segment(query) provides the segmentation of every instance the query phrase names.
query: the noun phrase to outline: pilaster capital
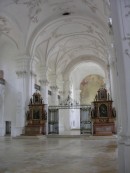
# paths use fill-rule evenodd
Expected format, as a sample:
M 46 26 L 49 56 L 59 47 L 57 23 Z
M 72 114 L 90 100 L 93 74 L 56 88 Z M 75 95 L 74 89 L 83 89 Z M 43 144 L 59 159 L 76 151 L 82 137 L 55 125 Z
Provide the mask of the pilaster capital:
M 16 71 L 16 73 L 19 79 L 20 78 L 25 77 L 27 75 L 27 71 Z
M 31 58 L 25 55 L 23 56 L 18 59 L 16 59 L 16 68 L 17 70 L 15 71 L 26 71 L 27 72 L 30 68 L 30 66 Z
M 42 79 L 38 81 L 41 83 L 39 84 L 43 85 L 48 86 L 49 83 L 47 79 Z
M 55 85 L 56 86 L 50 86 L 51 90 L 53 91 L 57 91 L 58 89 L 59 88 Z
M 59 93 L 61 95 L 65 94 L 63 93 L 65 92 L 60 90 Z

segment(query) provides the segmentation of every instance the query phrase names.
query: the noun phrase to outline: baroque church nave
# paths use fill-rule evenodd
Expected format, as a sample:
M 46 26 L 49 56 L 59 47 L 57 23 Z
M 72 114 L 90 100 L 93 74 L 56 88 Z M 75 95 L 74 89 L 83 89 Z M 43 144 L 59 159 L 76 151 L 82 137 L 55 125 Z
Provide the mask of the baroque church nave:
M 1 0 L 0 3 L 0 135 L 2 140 L 8 136 L 13 139 L 25 135 L 25 139 L 28 135 L 39 134 L 44 136 L 73 135 L 78 138 L 85 136 L 91 136 L 96 135 L 96 139 L 101 136 L 117 136 L 116 140 L 118 149 L 118 167 L 119 173 L 130 173 L 130 166 L 128 161 L 130 156 L 130 109 L 129 105 L 130 101 L 130 94 L 129 90 L 130 86 L 129 78 L 130 54 L 130 35 L 129 31 L 130 25 L 130 16 L 129 14 L 130 4 L 129 0 L 69 0 Z M 100 89 L 104 89 L 105 95 L 99 94 Z

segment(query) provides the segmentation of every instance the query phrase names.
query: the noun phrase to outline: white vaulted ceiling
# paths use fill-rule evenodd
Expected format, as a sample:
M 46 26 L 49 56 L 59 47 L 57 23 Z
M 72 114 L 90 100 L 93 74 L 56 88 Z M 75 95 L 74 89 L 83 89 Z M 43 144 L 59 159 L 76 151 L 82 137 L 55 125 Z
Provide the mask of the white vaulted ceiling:
M 50 70 L 49 74 L 53 73 L 58 76 L 63 75 L 63 77 L 68 70 L 87 60 L 101 64 L 101 67 L 108 64 L 109 52 L 110 41 L 109 37 L 109 33 L 108 18 L 110 17 L 109 6 L 109 0 L 0 0 L 0 32 L 7 35 L 16 45 L 19 51 L 19 54 L 25 54 L 33 57 L 35 56 L 40 63 L 47 66 Z M 65 13 L 69 13 L 69 15 L 64 15 Z

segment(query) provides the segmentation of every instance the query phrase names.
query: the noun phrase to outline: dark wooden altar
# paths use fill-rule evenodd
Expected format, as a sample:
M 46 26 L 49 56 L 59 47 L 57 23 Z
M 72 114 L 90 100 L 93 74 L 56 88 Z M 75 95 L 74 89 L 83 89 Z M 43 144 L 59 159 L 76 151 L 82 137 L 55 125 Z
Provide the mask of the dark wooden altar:
M 94 102 L 92 102 L 91 117 L 92 117 L 93 129 L 93 134 L 96 135 L 111 135 L 115 133 L 115 120 L 116 114 L 115 110 L 112 105 L 113 103 L 112 99 L 111 99 L 109 94 L 105 88 L 100 88 L 98 91 L 96 96 Z
M 25 131 L 25 135 L 30 135 L 30 136 L 34 135 L 38 135 L 42 134 L 45 135 L 46 133 L 46 123 L 47 115 L 45 109 L 45 105 L 41 96 L 38 92 L 35 92 L 30 100 L 29 106 L 28 104 L 29 109 L 26 114 L 26 122 Z

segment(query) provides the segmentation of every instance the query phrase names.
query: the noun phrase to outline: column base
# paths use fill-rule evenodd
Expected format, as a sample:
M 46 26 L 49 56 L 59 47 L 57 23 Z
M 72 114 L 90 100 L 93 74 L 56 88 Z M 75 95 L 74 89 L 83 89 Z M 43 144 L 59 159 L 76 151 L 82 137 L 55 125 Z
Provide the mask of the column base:
M 21 127 L 12 127 L 11 130 L 11 136 L 14 137 L 19 136 L 23 134 L 23 129 L 25 128 Z
M 0 127 L 0 136 L 5 136 L 5 127 Z
M 130 166 L 129 162 L 130 158 L 130 137 L 123 136 L 122 138 L 120 135 L 120 138 L 118 142 L 118 161 L 119 169 L 119 173 L 129 173 L 130 171 Z

